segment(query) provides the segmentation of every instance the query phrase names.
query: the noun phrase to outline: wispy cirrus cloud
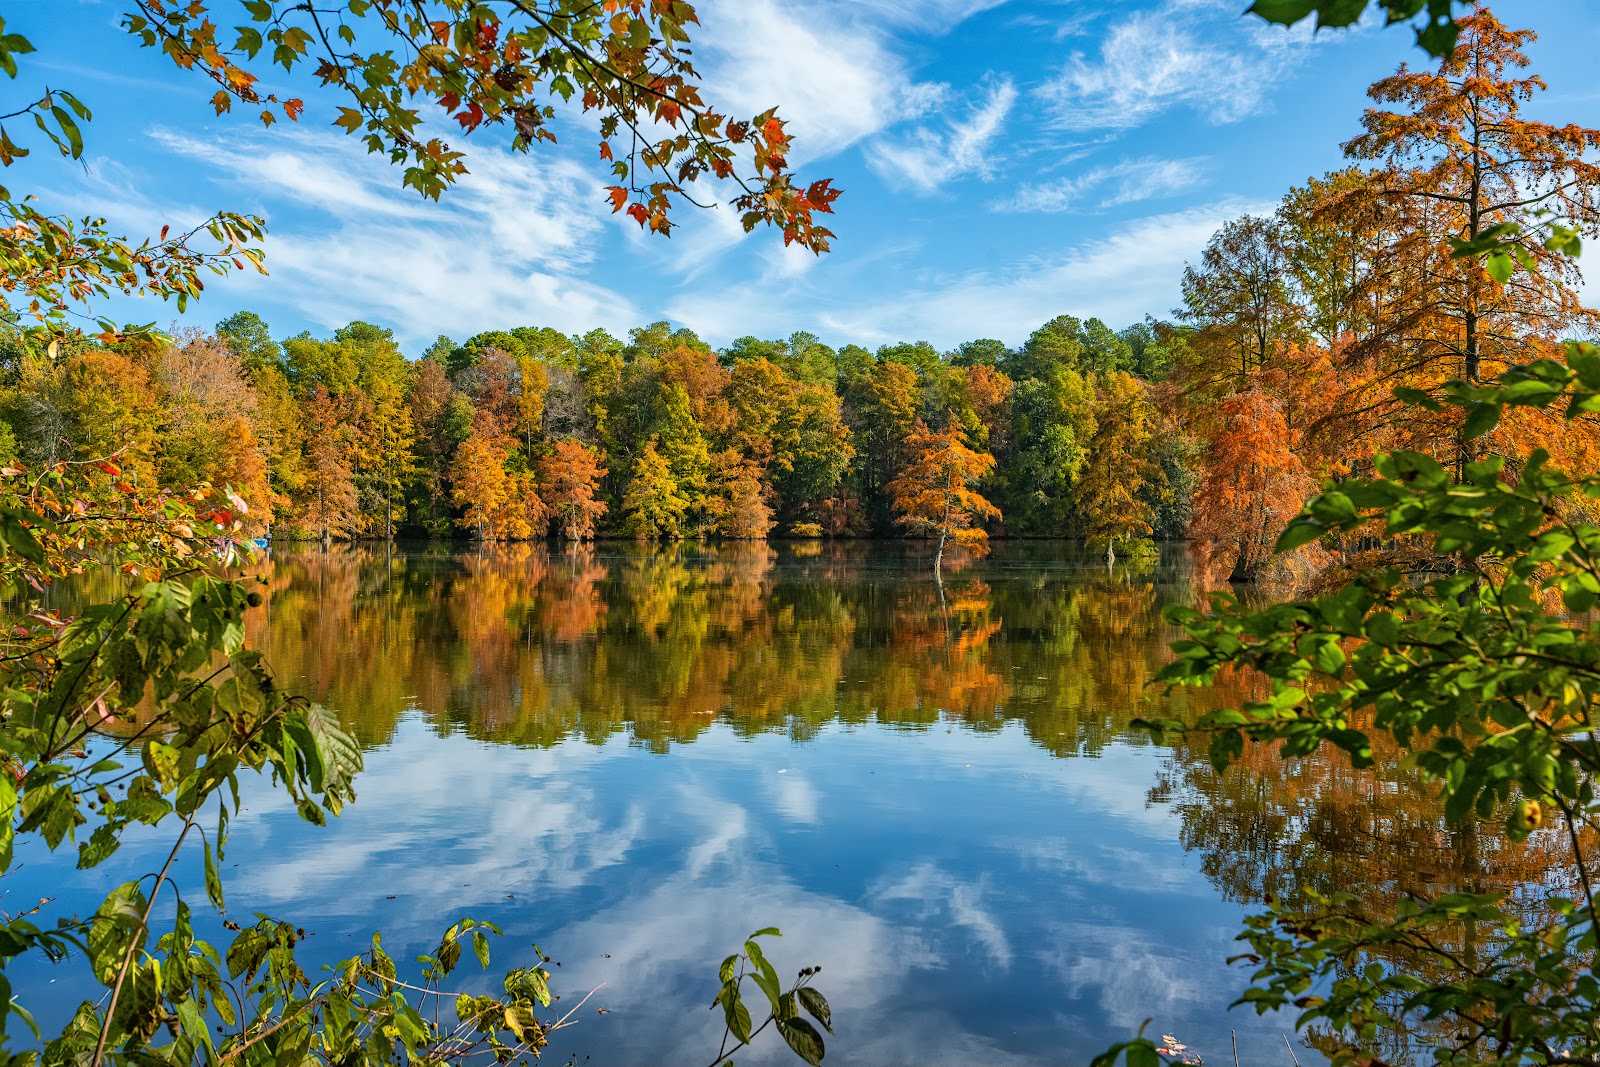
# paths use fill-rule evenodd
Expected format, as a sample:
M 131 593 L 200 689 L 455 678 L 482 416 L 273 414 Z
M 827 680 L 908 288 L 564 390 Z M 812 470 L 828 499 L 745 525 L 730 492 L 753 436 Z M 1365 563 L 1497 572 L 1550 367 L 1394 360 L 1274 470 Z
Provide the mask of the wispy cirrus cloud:
M 1136 11 L 1108 28 L 1094 53 L 1076 52 L 1039 91 L 1058 127 L 1073 130 L 1133 129 L 1175 109 L 1187 109 L 1213 125 L 1234 122 L 1266 110 L 1274 83 L 1309 55 L 1310 34 L 1285 31 L 1223 14 L 1232 10 L 1206 0 L 1169 0 L 1159 8 Z
M 1027 257 L 999 269 L 955 273 L 931 272 L 898 286 L 893 293 L 876 292 L 868 283 L 870 273 L 894 270 L 881 262 L 823 288 L 804 278 L 784 287 L 764 279 L 713 289 L 682 291 L 666 306 L 669 315 L 707 337 L 780 336 L 798 327 L 839 343 L 880 344 L 916 337 L 946 349 L 972 337 L 991 336 L 1019 343 L 1033 327 L 1061 313 L 1100 317 L 1119 326 L 1172 307 L 1180 300 L 1179 282 L 1185 262 L 1195 258 L 1221 223 L 1242 213 L 1265 209 L 1261 203 L 1230 199 L 1215 204 L 1133 220 L 1100 239 L 1078 242 L 1047 257 Z
M 1197 158 L 1165 159 L 1147 157 L 1125 160 L 1113 165 L 1096 167 L 1079 174 L 1062 178 L 1053 182 L 1025 184 L 1009 197 L 995 205 L 995 210 L 1012 212 L 1087 213 L 1170 196 L 1194 187 L 1205 179 L 1205 160 Z
M 415 342 L 443 330 L 468 334 L 512 316 L 574 332 L 602 324 L 616 330 L 639 316 L 627 298 L 590 278 L 608 236 L 621 226 L 598 193 L 603 181 L 570 158 L 533 159 L 486 147 L 475 152 L 472 169 L 445 200 L 435 204 L 401 188 L 393 170 L 352 142 L 328 133 L 226 134 L 207 138 L 161 129 L 150 138 L 176 157 L 190 161 L 193 175 L 227 189 L 230 200 L 269 219 L 265 248 L 271 279 L 241 277 L 227 287 L 227 298 L 279 303 L 321 326 L 336 326 L 357 318 L 381 321 Z
M 982 89 L 968 113 L 958 118 L 949 118 L 937 126 L 922 126 L 905 139 L 874 144 L 869 160 L 871 167 L 889 181 L 931 191 L 958 177 L 970 175 L 986 178 L 992 175 L 991 150 L 1016 102 L 1019 94 L 1010 79 L 1002 78 L 992 82 Z

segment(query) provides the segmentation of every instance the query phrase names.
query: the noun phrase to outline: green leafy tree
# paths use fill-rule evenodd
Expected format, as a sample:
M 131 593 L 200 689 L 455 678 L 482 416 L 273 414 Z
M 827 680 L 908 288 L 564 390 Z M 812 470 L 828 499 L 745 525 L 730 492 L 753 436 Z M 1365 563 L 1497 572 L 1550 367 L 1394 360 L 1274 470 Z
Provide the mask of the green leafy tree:
M 278 367 L 283 359 L 282 347 L 273 340 L 267 323 L 252 311 L 240 311 L 216 324 L 215 332 L 237 356 L 245 372 L 253 377 L 268 367 Z
M 684 520 L 690 505 L 690 499 L 681 492 L 665 457 L 658 451 L 656 439 L 652 438 L 641 451 L 633 466 L 632 478 L 623 497 L 624 530 L 642 539 L 675 539 L 682 536 Z

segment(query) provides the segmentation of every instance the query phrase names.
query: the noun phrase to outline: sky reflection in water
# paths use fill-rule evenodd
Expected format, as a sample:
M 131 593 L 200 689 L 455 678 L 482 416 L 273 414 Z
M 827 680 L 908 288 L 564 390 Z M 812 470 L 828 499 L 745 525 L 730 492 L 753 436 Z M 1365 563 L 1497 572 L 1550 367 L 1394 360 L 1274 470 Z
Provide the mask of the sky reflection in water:
M 943 600 L 914 557 L 880 547 L 656 554 L 609 546 L 575 557 L 541 551 L 477 557 L 283 554 L 272 563 L 272 598 L 253 625 L 283 677 L 335 704 L 371 744 L 357 804 L 323 831 L 302 824 L 279 795 L 253 785 L 229 845 L 228 900 L 236 919 L 259 909 L 306 925 L 319 958 L 353 955 L 376 927 L 398 958 L 429 950 L 445 924 L 466 913 L 504 926 L 500 963 L 539 942 L 567 1004 L 605 984 L 546 1054 L 549 1063 L 706 1064 L 715 1053 L 720 1013 L 709 1013 L 717 962 L 753 929 L 774 924 L 785 933 L 768 951 L 781 973 L 816 963 L 836 1016 L 828 1064 L 1079 1064 L 1150 1017 L 1152 1033 L 1175 1033 L 1209 1060 L 1222 1060 L 1236 1028 L 1243 1063 L 1286 1062 L 1285 1021 L 1226 1011 L 1245 975 L 1225 965 L 1243 909 L 1223 900 L 1180 844 L 1180 817 L 1149 794 L 1172 755 L 1127 729 L 1168 637 L 1159 605 L 1193 595 L 1179 571 L 1111 572 L 1040 547 L 1004 546 L 993 560 L 946 578 Z M 134 841 L 80 893 L 87 909 L 114 883 L 155 865 L 159 838 Z M 67 856 L 30 859 L 18 893 L 60 891 L 72 867 Z M 13 977 L 24 992 L 54 978 L 63 1016 L 81 992 L 66 968 L 31 967 Z M 783 1045 L 765 1041 L 739 1063 L 786 1062 Z M 198 870 L 187 870 L 185 894 L 202 901 Z

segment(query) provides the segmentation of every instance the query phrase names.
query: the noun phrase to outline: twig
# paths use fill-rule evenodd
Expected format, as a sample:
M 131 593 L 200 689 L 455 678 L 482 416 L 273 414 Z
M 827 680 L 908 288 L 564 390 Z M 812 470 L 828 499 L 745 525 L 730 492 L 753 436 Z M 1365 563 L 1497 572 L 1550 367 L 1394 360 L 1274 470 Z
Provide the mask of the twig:
M 1234 1067 L 1239 1067 L 1239 1063 L 1236 1032 L 1231 1030 L 1230 1034 L 1232 1041 Z
M 564 1015 L 559 1018 L 553 1025 L 547 1028 L 547 1032 L 552 1032 L 569 1024 L 568 1020 L 606 983 L 602 982 L 588 993 Z
M 186 817 L 184 827 L 156 878 L 144 910 L 135 929 L 112 990 L 105 1017 L 91 1061 L 91 1067 L 99 1067 L 102 1062 L 121 992 L 128 974 L 139 951 L 141 936 L 147 935 L 150 917 L 162 885 L 188 834 L 195 827 L 192 815 Z
M 1294 1063 L 1295 1067 L 1300 1067 L 1298 1059 L 1286 1034 L 1282 1035 L 1286 1048 L 1289 1052 Z

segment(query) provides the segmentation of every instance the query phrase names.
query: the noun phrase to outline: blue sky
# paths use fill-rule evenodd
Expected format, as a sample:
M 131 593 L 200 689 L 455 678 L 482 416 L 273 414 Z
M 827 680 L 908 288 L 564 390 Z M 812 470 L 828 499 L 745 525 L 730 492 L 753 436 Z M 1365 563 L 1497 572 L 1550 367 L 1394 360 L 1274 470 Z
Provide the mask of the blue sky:
M 1340 164 L 1339 143 L 1357 131 L 1366 86 L 1404 61 L 1423 62 L 1407 30 L 1288 31 L 1239 15 L 1244 0 L 701 0 L 697 54 L 712 97 L 739 114 L 779 103 L 790 119 L 803 179 L 830 176 L 847 192 L 838 205 L 836 251 L 817 260 L 760 231 L 743 237 L 730 210 L 684 211 L 672 239 L 652 238 L 609 210 L 592 134 L 569 127 L 558 146 L 524 157 L 499 151 L 500 130 L 470 139 L 472 175 L 438 205 L 399 188 L 399 172 L 329 127 L 335 102 L 310 91 L 301 123 L 264 130 L 245 113 L 214 117 L 206 84 L 134 45 L 118 28 L 118 0 L 4 0 L 7 30 L 25 32 L 40 48 L 25 60 L 16 89 L 31 94 L 45 84 L 75 90 L 95 112 L 83 164 L 33 154 L 0 177 L 12 190 L 46 193 L 50 208 L 103 215 L 135 234 L 195 222 L 222 208 L 266 216 L 269 277 L 219 280 L 185 320 L 206 326 L 242 307 L 262 313 L 280 337 L 363 319 L 392 327 L 413 356 L 440 332 L 461 339 L 483 329 L 546 324 L 571 333 L 602 325 L 621 336 L 632 326 L 667 318 L 719 345 L 746 334 L 772 338 L 806 328 L 834 345 L 925 339 L 944 349 L 984 335 L 1015 344 L 1054 314 L 1098 315 L 1117 328 L 1177 304 L 1179 274 L 1223 219 L 1269 207 L 1289 186 Z M 1591 75 L 1600 40 L 1595 0 L 1505 0 L 1494 7 L 1504 21 L 1541 32 L 1530 54 L 1551 87 L 1530 109 L 1542 117 L 1600 127 L 1600 94 Z M 171 305 L 121 303 L 110 310 L 135 321 L 174 321 Z

